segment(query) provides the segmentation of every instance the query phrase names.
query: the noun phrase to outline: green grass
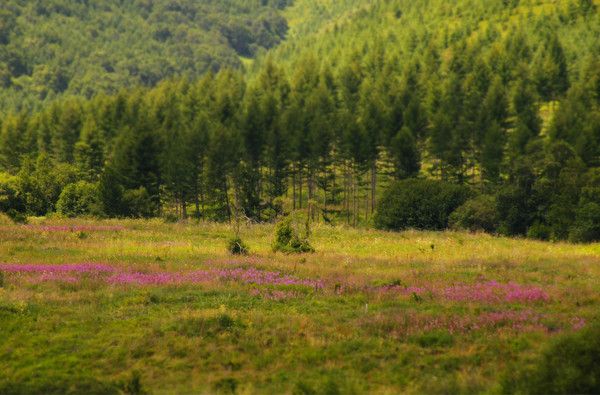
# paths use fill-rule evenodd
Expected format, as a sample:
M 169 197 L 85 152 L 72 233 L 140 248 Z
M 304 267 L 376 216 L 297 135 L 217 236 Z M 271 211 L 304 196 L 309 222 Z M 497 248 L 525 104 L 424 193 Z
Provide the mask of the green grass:
M 531 364 L 553 338 L 575 331 L 574 320 L 595 321 L 600 307 L 600 245 L 553 244 L 462 233 L 405 232 L 396 234 L 362 229 L 316 226 L 311 241 L 317 253 L 305 255 L 272 254 L 273 226 L 259 225 L 242 229 L 242 239 L 251 247 L 251 257 L 234 257 L 227 255 L 227 241 L 232 235 L 229 226 L 208 223 L 165 224 L 160 221 L 73 221 L 33 219 L 33 228 L 7 224 L 0 227 L 0 262 L 17 264 L 106 263 L 125 271 L 152 272 L 181 272 L 212 268 L 252 268 L 323 281 L 323 288 L 245 284 L 236 281 L 164 286 L 113 285 L 87 278 L 74 283 L 29 281 L 28 276 L 5 272 L 0 295 L 0 393 L 87 393 L 134 392 L 138 378 L 143 389 L 153 393 L 367 393 L 492 393 L 500 391 L 500 380 L 521 364 Z M 493 280 L 542 288 L 550 298 L 544 302 L 509 301 L 501 303 L 449 300 L 427 292 L 418 295 L 376 291 L 385 285 L 449 287 L 454 284 L 471 284 Z M 540 319 L 515 327 L 510 319 L 478 328 L 471 325 L 489 313 L 532 314 Z M 125 230 L 72 232 L 41 230 L 34 225 L 123 225 Z M 466 321 L 469 328 L 456 329 Z

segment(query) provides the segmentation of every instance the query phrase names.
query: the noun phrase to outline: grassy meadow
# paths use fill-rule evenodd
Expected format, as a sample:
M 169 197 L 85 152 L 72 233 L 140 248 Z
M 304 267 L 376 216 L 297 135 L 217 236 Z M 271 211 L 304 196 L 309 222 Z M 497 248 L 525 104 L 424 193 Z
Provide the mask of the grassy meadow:
M 233 257 L 226 252 L 231 230 L 228 226 L 208 223 L 168 224 L 158 221 L 31 220 L 27 225 L 0 224 L 0 393 L 300 393 L 497 393 L 516 370 L 535 364 L 540 354 L 553 339 L 580 330 L 595 321 L 600 310 L 600 245 L 558 244 L 494 237 L 482 234 L 409 232 L 397 233 L 316 225 L 311 238 L 316 254 L 288 255 L 272 253 L 273 225 L 258 225 L 242 228 L 242 237 L 252 250 L 248 257 Z

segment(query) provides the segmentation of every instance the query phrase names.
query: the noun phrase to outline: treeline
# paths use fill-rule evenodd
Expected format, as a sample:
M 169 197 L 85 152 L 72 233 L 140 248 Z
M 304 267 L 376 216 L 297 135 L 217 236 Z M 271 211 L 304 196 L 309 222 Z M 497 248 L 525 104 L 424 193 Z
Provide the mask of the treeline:
M 164 82 L 152 89 L 141 88 L 87 99 L 67 99 L 53 103 L 41 111 L 14 113 L 3 118 L 0 139 L 0 164 L 5 172 L 0 178 L 0 209 L 7 212 L 41 215 L 50 214 L 148 217 L 167 214 L 225 221 L 241 214 L 255 221 L 271 221 L 286 210 L 307 209 L 313 219 L 355 225 L 371 223 L 382 191 L 395 179 L 431 178 L 468 188 L 461 217 L 457 213 L 451 222 L 506 234 L 558 239 L 571 237 L 579 223 L 600 223 L 599 169 L 600 163 L 600 66 L 598 52 L 570 57 L 561 38 L 552 30 L 542 28 L 534 34 L 517 27 L 500 32 L 492 24 L 478 35 L 458 34 L 446 40 L 421 34 L 413 37 L 414 51 L 404 59 L 397 56 L 396 48 L 383 45 L 349 49 L 345 56 L 334 60 L 309 54 L 289 65 L 266 58 L 257 72 L 247 77 L 233 69 L 207 74 L 202 79 L 180 79 Z M 576 14 L 563 22 L 587 24 L 599 16 L 592 3 L 583 1 L 575 3 Z M 482 213 L 499 219 L 490 230 L 477 218 L 469 218 L 483 206 Z M 572 237 L 581 240 L 595 239 L 595 231 L 587 229 L 585 237 Z
M 48 0 L 2 0 L 0 7 L 0 109 L 32 108 L 66 95 L 78 95 L 90 97 L 98 93 L 114 93 L 123 88 L 139 86 L 153 87 L 161 80 L 185 75 L 199 77 L 209 70 L 216 71 L 222 68 L 242 68 L 240 57 L 253 57 L 260 52 L 273 47 L 286 37 L 288 26 L 280 11 L 288 5 L 289 0 L 108 0 L 100 1 Z

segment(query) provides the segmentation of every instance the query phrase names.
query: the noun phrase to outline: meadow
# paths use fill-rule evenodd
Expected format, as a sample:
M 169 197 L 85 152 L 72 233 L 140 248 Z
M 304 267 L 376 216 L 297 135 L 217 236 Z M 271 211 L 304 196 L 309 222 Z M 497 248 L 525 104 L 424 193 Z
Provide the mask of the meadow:
M 33 219 L 26 225 L 0 224 L 0 393 L 296 393 L 498 393 L 519 369 L 536 364 L 538 356 L 556 338 L 582 330 L 597 320 L 600 309 L 600 244 L 578 245 L 493 237 L 488 235 L 451 232 L 387 232 L 315 225 L 311 240 L 315 254 L 287 255 L 272 252 L 273 225 L 254 225 L 241 228 L 242 237 L 251 249 L 250 256 L 236 257 L 228 254 L 226 245 L 232 234 L 230 226 L 210 223 L 165 223 L 159 220 L 114 220 L 106 221 Z

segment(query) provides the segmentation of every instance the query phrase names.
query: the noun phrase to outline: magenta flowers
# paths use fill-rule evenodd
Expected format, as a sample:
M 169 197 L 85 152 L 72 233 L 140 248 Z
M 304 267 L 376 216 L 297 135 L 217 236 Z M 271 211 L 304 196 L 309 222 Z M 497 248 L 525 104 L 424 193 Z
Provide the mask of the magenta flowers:
M 268 271 L 263 271 L 253 268 L 218 269 L 200 270 L 188 272 L 128 272 L 110 265 L 95 263 L 47 265 L 39 264 L 0 264 L 0 270 L 9 273 L 22 273 L 36 276 L 36 282 L 51 281 L 58 281 L 77 282 L 77 275 L 88 274 L 93 274 L 109 284 L 158 285 L 176 285 L 205 283 L 213 281 L 236 281 L 248 284 L 284 286 L 304 286 L 319 289 L 323 288 L 323 283 L 319 280 L 301 279 L 278 272 Z
M 444 287 L 434 285 L 405 287 L 396 285 L 382 287 L 378 289 L 380 292 L 389 293 L 395 293 L 403 295 L 413 295 L 423 296 L 428 295 L 450 301 L 469 302 L 500 303 L 529 303 L 545 301 L 549 301 L 549 295 L 542 289 L 535 286 L 523 285 L 511 282 L 509 283 L 501 283 L 494 281 L 471 284 L 460 284 Z
M 81 263 L 77 264 L 59 264 L 55 265 L 49 264 L 0 264 L 0 271 L 19 273 L 65 273 L 69 272 L 78 273 L 87 273 L 110 272 L 114 271 L 113 267 L 106 264 L 96 263 Z
M 532 302 L 545 301 L 549 300 L 548 294 L 538 287 L 532 286 L 527 286 L 514 283 L 502 284 L 495 281 L 474 284 L 470 285 L 458 285 L 446 288 L 442 294 L 445 299 L 455 301 L 463 301 L 486 302 L 492 303 L 497 302 Z
M 260 285 L 284 285 L 291 286 L 295 285 L 312 287 L 317 288 L 323 288 L 322 282 L 317 280 L 312 280 L 300 279 L 277 272 L 261 271 L 253 268 L 247 269 L 238 268 L 236 269 L 220 269 L 202 270 L 185 273 L 168 273 L 164 272 L 154 273 L 141 273 L 137 272 L 127 273 L 117 273 L 109 277 L 107 281 L 112 284 L 162 285 L 172 285 L 191 284 L 208 282 L 216 280 L 223 280 L 238 281 L 244 283 Z
M 46 232 L 100 232 L 121 231 L 127 229 L 123 226 L 111 225 L 54 225 L 25 225 L 26 228 L 39 231 Z

